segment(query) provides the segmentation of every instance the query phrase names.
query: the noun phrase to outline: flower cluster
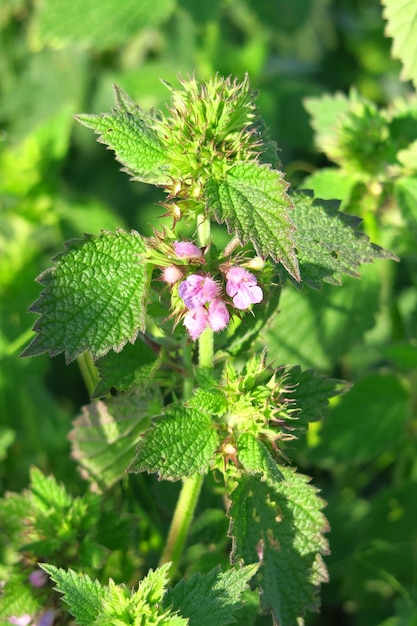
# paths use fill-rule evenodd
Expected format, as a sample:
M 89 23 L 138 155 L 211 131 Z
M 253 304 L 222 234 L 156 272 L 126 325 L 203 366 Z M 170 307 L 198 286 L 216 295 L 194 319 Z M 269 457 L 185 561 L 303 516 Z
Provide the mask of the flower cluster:
M 183 323 L 192 339 L 196 340 L 207 327 L 216 332 L 225 329 L 230 319 L 230 312 L 222 292 L 222 287 L 219 281 L 214 279 L 209 273 L 191 273 L 181 282 L 185 275 L 185 266 L 171 265 L 163 268 L 162 273 L 162 280 L 171 285 L 179 283 L 178 294 L 187 310 L 183 319 Z M 233 301 L 228 305 L 240 310 L 246 310 L 253 304 L 261 302 L 263 298 L 262 289 L 258 286 L 256 277 L 249 271 L 239 266 L 229 266 L 223 272 L 226 281 L 225 292 Z M 175 256 L 181 261 L 188 261 L 193 264 L 202 262 L 203 252 L 191 241 L 175 241 L 173 247 Z

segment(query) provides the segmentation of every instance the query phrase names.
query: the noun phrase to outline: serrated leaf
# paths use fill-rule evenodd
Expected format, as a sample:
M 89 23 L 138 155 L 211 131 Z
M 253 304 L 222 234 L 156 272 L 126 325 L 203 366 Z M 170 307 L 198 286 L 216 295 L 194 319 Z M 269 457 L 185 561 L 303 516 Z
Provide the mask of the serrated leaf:
M 208 209 L 212 211 L 217 221 L 221 223 L 225 222 L 230 233 L 236 234 L 242 243 L 252 242 L 257 253 L 263 257 L 270 256 L 274 261 L 279 261 L 296 280 L 300 279 L 297 257 L 294 248 L 294 225 L 287 213 L 293 206 L 286 192 L 288 186 L 281 172 L 253 162 L 238 163 L 229 170 L 224 180 L 219 181 L 212 179 L 208 181 L 205 189 Z
M 417 5 L 409 0 L 381 0 L 384 7 L 383 15 L 387 21 L 386 34 L 393 38 L 393 42 L 392 53 L 394 57 L 400 59 L 403 64 L 403 69 L 401 75 L 402 80 L 413 80 L 415 86 L 417 86 Z
M 257 565 L 251 565 L 237 569 L 232 569 L 223 573 L 219 566 L 206 574 L 197 573 L 188 580 L 182 580 L 172 589 L 168 591 L 165 600 L 166 606 L 171 606 L 189 619 L 189 626 L 223 626 L 237 622 L 233 614 L 242 606 L 242 594 L 247 587 L 249 581 L 254 575 L 258 569 Z
M 105 588 L 101 586 L 98 580 L 93 580 L 86 574 L 81 575 L 70 569 L 67 571 L 49 564 L 40 564 L 56 584 L 56 590 L 63 595 L 63 599 L 69 606 L 69 611 L 81 626 L 90 626 L 99 614 L 107 592 Z
M 53 476 L 45 476 L 37 467 L 32 467 L 30 472 L 31 484 L 31 488 L 33 495 L 33 501 L 36 507 L 40 511 L 47 512 L 52 510 L 64 508 L 70 506 L 72 502 L 72 498 L 67 492 L 63 485 L 58 484 L 58 483 Z
M 265 445 L 250 433 L 242 433 L 238 436 L 236 444 L 238 461 L 249 474 L 259 473 L 268 483 L 275 484 L 284 478 L 278 467 L 277 463 Z
M 168 18 L 174 6 L 173 0 L 159 0 L 156 4 L 149 0 L 142 0 L 138 3 L 133 0 L 125 0 L 117 4 L 112 0 L 101 0 L 99 5 L 93 0 L 60 0 L 59 5 L 53 0 L 46 0 L 36 5 L 35 10 L 32 36 L 36 37 L 38 45 L 60 48 L 71 45 L 79 45 L 93 47 L 97 50 L 103 50 L 123 44 L 130 38 L 136 36 L 142 30 L 149 27 L 157 26 Z
M 145 305 L 150 273 L 147 265 L 139 261 L 146 248 L 144 241 L 135 231 L 127 232 L 119 230 L 115 233 L 104 232 L 99 236 L 85 236 L 85 240 L 76 240 L 66 244 L 67 250 L 57 257 L 55 265 L 39 276 L 38 281 L 46 287 L 30 310 L 41 314 L 33 329 L 38 333 L 22 356 L 33 356 L 47 351 L 52 357 L 64 351 L 68 363 L 84 351 L 90 350 L 93 358 L 100 358 L 110 350 L 120 351 L 128 341 L 134 342 L 139 330 L 145 330 Z
M 79 114 L 74 117 L 85 126 L 95 131 L 99 136 L 98 141 L 106 145 L 115 152 L 116 158 L 126 167 L 126 171 L 131 174 L 134 180 L 155 184 L 165 184 L 168 180 L 167 173 L 168 167 L 163 145 L 157 135 L 142 117 L 137 116 L 125 111 L 112 110 L 113 112 L 96 115 L 92 114 Z
M 134 455 L 140 436 L 141 432 L 149 426 L 149 419 L 161 410 L 161 402 L 149 395 L 121 395 L 110 399 L 105 403 L 101 401 L 96 401 L 87 406 L 83 407 L 83 413 L 73 422 L 73 428 L 69 435 L 72 445 L 72 456 L 78 463 L 82 469 L 83 474 L 92 482 L 96 489 L 103 490 L 110 488 L 114 483 L 125 475 L 126 469 Z
M 253 583 L 261 589 L 261 600 L 264 610 L 272 613 L 278 626 L 301 626 L 307 610 L 317 611 L 319 585 L 328 579 L 321 555 L 327 553 L 327 542 L 323 535 L 327 528 L 327 522 L 321 511 L 323 504 L 315 489 L 309 483 L 309 478 L 287 468 L 279 467 L 286 479 L 273 486 L 261 480 L 261 475 L 242 476 L 230 497 L 232 502 L 229 512 L 231 519 L 230 534 L 233 539 L 232 560 L 247 563 L 262 563 Z
M 219 438 L 213 427 L 212 418 L 210 414 L 181 406 L 171 406 L 155 422 L 154 426 L 144 434 L 138 448 L 137 455 L 128 470 L 130 472 L 156 472 L 160 478 L 175 480 L 191 475 L 197 472 L 202 473 L 206 471 L 215 451 L 219 445 Z
M 7 618 L 14 616 L 20 616 L 25 614 L 34 615 L 42 608 L 42 599 L 35 596 L 33 587 L 28 584 L 28 576 L 27 572 L 23 573 L 17 572 L 16 568 L 12 573 L 8 575 L 8 580 L 3 583 L 2 588 L 2 592 L 0 598 L 0 623 L 10 624 L 11 623 Z M 1 618 L 6 618 L 4 622 Z
M 251 565 L 237 570 L 232 569 L 222 573 L 219 567 L 203 575 L 197 573 L 188 580 L 182 580 L 172 589 L 168 591 L 165 600 L 165 604 L 179 611 L 181 615 L 189 619 L 189 626 L 223 626 L 236 621 L 232 614 L 242 606 L 242 594 L 246 588 L 249 580 L 253 577 L 257 570 L 257 565 Z
M 139 338 L 133 345 L 129 344 L 124 348 L 122 353 L 111 352 L 101 359 L 96 362 L 96 366 L 99 372 L 100 379 L 93 392 L 93 397 L 98 397 L 106 395 L 113 388 L 119 391 L 127 391 L 134 387 L 142 388 L 151 381 L 160 364 L 160 357 L 146 344 Z
M 351 383 L 341 380 L 329 378 L 320 374 L 314 370 L 308 370 L 302 371 L 298 365 L 286 371 L 285 380 L 286 386 L 289 390 L 287 397 L 296 409 L 300 409 L 294 415 L 297 419 L 292 423 L 295 428 L 306 428 L 309 422 L 323 419 L 323 414 L 329 403 L 329 398 L 336 396 L 350 389 Z
M 225 412 L 227 407 L 227 402 L 223 393 L 218 389 L 213 388 L 211 389 L 195 388 L 193 395 L 186 403 L 188 408 L 190 408 L 213 415 L 219 415 Z
M 342 213 L 338 210 L 340 203 L 336 201 L 329 201 L 314 199 L 305 193 L 296 193 L 294 197 L 294 209 L 291 215 L 296 226 L 294 237 L 299 260 L 302 281 L 314 288 L 320 287 L 321 281 L 337 285 L 341 285 L 343 273 L 356 278 L 360 276 L 358 269 L 361 264 L 373 262 L 375 258 L 389 259 L 396 260 L 395 255 L 370 242 L 366 235 L 358 230 L 361 220 L 355 216 Z

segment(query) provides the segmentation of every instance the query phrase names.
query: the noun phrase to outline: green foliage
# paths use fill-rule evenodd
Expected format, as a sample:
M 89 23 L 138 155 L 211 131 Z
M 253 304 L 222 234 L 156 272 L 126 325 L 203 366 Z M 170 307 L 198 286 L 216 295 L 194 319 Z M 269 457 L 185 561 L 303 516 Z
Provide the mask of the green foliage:
M 175 480 L 200 472 L 207 471 L 209 463 L 219 443 L 217 435 L 212 425 L 211 412 L 207 412 L 207 405 L 204 412 L 200 409 L 192 409 L 179 405 L 167 409 L 156 421 L 155 425 L 145 433 L 139 445 L 137 453 L 128 471 L 133 472 L 148 471 L 157 473 L 160 478 Z
M 353 216 L 338 212 L 338 203 L 313 200 L 309 196 L 301 195 L 295 199 L 294 222 L 296 226 L 296 233 L 294 237 L 300 264 L 302 280 L 311 287 L 320 287 L 320 281 L 338 285 L 342 283 L 342 274 L 359 277 L 357 269 L 361 264 L 372 262 L 374 258 L 387 258 L 396 259 L 394 255 L 371 243 L 364 233 L 358 232 L 359 220 Z
M 54 356 L 64 351 L 68 363 L 88 349 L 95 359 L 103 356 L 112 348 L 119 352 L 126 343 L 135 341 L 138 331 L 144 329 L 145 311 L 144 307 L 149 281 L 147 266 L 141 259 L 146 250 L 146 244 L 136 232 L 127 233 L 119 230 L 115 233 L 102 233 L 99 237 L 88 236 L 83 240 L 67 243 L 67 250 L 58 257 L 56 265 L 42 274 L 38 279 L 46 288 L 37 302 L 33 305 L 32 310 L 42 314 L 35 327 L 38 334 L 32 343 L 24 352 L 24 356 L 32 356 L 47 351 Z
M 282 263 L 285 268 L 295 279 L 299 281 L 299 274 L 297 258 L 294 251 L 294 244 L 292 238 L 294 227 L 287 212 L 292 206 L 289 198 L 286 193 L 287 185 L 278 172 L 251 162 L 250 164 L 238 164 L 231 169 L 224 180 L 209 179 L 207 183 L 207 195 L 208 205 L 220 223 L 225 222 L 230 233 L 236 233 L 243 244 L 252 241 L 258 254 L 264 256 L 270 255 L 273 259 Z
M 416 362 L 417 293 L 416 288 L 417 180 L 416 11 L 406 0 L 343 1 L 163 0 L 159 2 L 68 2 L 7 0 L 0 5 L 0 120 L 0 299 L 0 527 L 0 623 L 63 624 L 213 624 L 328 626 L 334 624 L 404 626 L 415 622 L 417 611 L 415 591 Z M 223 331 L 225 309 L 187 308 L 179 284 L 194 274 L 215 280 L 216 295 L 231 317 Z M 227 274 L 236 267 L 250 272 L 242 282 L 248 308 L 237 307 Z M 195 346 L 186 336 L 185 317 L 215 315 Z M 129 176 L 121 175 L 111 155 L 72 120 L 74 116 L 112 151 Z M 174 244 L 186 241 L 198 245 L 198 256 L 178 258 Z M 36 299 L 31 311 L 40 314 L 33 335 L 27 310 Z M 47 353 L 34 359 L 18 359 L 28 342 L 24 355 Z M 115 87 L 116 108 L 111 109 L 111 84 Z M 45 287 L 40 296 L 34 277 Z
M 417 48 L 414 36 L 415 32 L 414 30 L 417 17 L 417 13 L 416 8 L 405 0 L 400 0 L 396 3 L 395 0 L 383 0 L 384 12 L 384 16 L 387 21 L 387 34 L 393 38 L 393 45 L 392 52 L 395 57 L 400 59 L 403 63 L 402 78 L 406 80 L 412 79 L 415 85 L 417 83 L 416 65 L 417 59 Z
M 285 479 L 277 482 L 270 480 L 263 482 L 259 475 L 241 477 L 231 495 L 232 504 L 229 510 L 231 521 L 230 533 L 233 540 L 232 560 L 237 561 L 241 559 L 246 563 L 261 562 L 255 582 L 262 588 L 262 603 L 265 610 L 273 613 L 276 622 L 295 626 L 308 610 L 318 610 L 317 590 L 320 583 L 328 579 L 320 554 L 327 553 L 327 543 L 322 534 L 327 530 L 327 521 L 320 512 L 323 503 L 317 495 L 317 491 L 308 484 L 309 478 L 280 466 Z

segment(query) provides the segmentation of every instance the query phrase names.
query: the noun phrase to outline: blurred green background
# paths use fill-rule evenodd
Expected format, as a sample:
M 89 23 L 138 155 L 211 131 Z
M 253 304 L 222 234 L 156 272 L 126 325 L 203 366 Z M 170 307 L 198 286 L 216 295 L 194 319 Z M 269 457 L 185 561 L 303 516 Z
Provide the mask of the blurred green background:
M 26 312 L 41 290 L 34 280 L 61 250 L 66 240 L 103 229 L 134 228 L 147 235 L 161 210 L 162 192 L 129 180 L 107 150 L 71 118 L 76 113 L 109 111 L 113 105 L 112 84 L 118 84 L 145 109 L 164 107 L 170 95 L 160 78 L 177 86 L 177 77 L 192 74 L 203 80 L 217 73 L 241 78 L 248 72 L 262 114 L 278 145 L 286 177 L 295 186 L 302 186 L 304 178 L 329 162 L 314 148 L 314 138 L 304 98 L 348 90 L 352 86 L 379 106 L 386 106 L 411 88 L 399 81 L 400 64 L 390 58 L 391 41 L 385 37 L 382 7 L 376 0 L 40 0 L 3 0 L 0 5 L 0 288 L 1 307 L 0 346 L 0 474 L 2 491 L 18 491 L 26 485 L 31 463 L 61 479 L 75 491 L 84 489 L 71 457 L 67 435 L 81 405 L 89 400 L 77 362 L 67 366 L 63 357 L 18 358 L 32 336 L 33 315 Z M 417 623 L 417 516 L 416 373 L 417 364 L 415 283 L 398 275 L 391 282 L 400 307 L 382 317 L 373 310 L 375 274 L 364 269 L 364 283 L 351 281 L 344 292 L 356 306 L 354 319 L 345 319 L 351 310 L 336 286 L 303 298 L 289 290 L 282 316 L 282 336 L 278 331 L 270 340 L 271 359 L 317 368 L 323 373 L 351 380 L 357 384 L 341 405 L 333 405 L 323 430 L 314 429 L 293 450 L 298 467 L 313 476 L 328 503 L 332 554 L 328 559 L 331 581 L 323 590 L 323 614 L 308 618 L 311 624 L 408 626 Z M 303 308 L 324 312 L 323 300 L 330 310 L 305 327 L 289 328 L 296 312 L 303 318 Z M 362 452 L 358 441 L 373 441 Z M 287 346 L 288 331 L 294 337 Z

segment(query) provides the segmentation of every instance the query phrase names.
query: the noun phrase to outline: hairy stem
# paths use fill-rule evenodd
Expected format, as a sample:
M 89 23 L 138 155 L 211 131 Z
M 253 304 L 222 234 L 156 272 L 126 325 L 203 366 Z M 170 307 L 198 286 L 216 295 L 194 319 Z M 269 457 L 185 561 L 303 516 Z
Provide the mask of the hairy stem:
M 184 479 L 181 492 L 175 510 L 165 547 L 158 565 L 171 561 L 170 575 L 171 581 L 175 576 L 193 518 L 205 475 L 196 474 L 194 476 Z M 199 367 L 213 367 L 213 333 L 212 329 L 206 329 L 198 340 Z M 183 360 L 190 377 L 184 384 L 183 391 L 184 400 L 190 397 L 193 391 L 193 379 L 190 368 L 192 367 L 189 349 L 185 346 L 183 350 Z M 200 218 L 197 225 L 199 244 L 203 247 L 210 244 L 210 221 L 206 218 Z

